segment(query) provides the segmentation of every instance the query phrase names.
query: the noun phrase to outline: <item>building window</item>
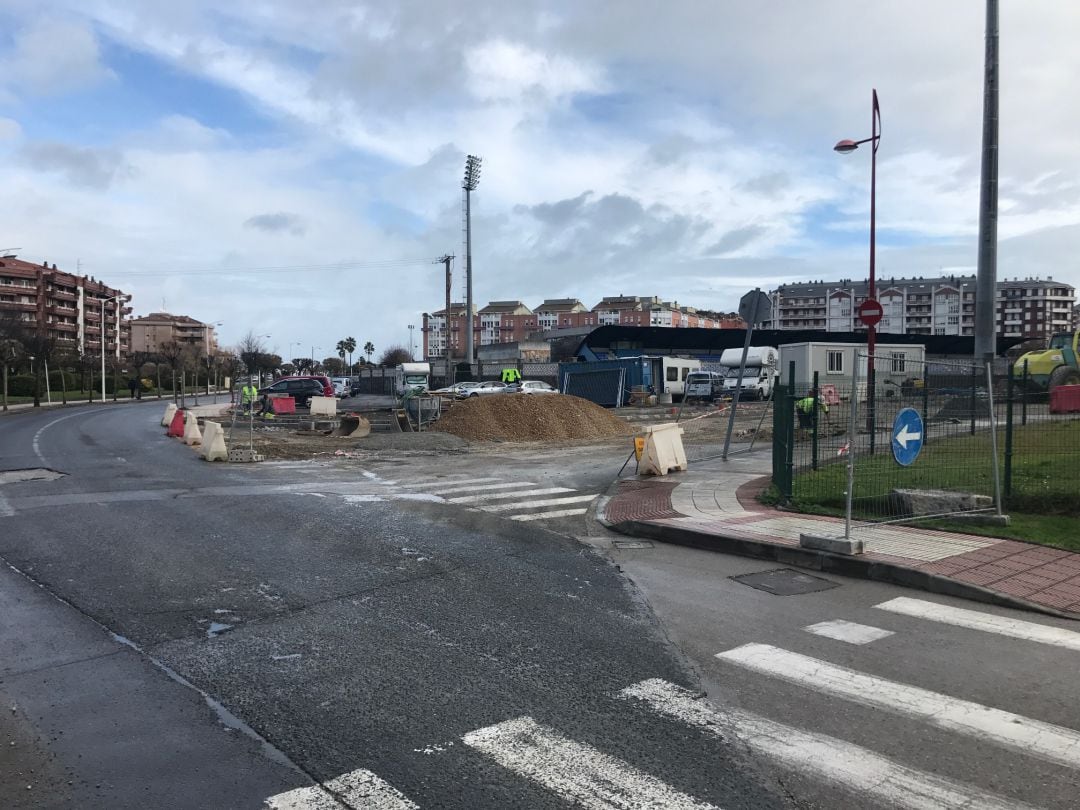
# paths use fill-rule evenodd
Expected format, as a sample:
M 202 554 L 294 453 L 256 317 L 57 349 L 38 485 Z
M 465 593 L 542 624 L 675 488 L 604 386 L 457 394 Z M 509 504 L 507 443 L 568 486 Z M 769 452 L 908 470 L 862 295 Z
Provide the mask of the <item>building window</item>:
M 840 374 L 844 372 L 843 364 L 844 352 L 839 350 L 829 350 L 827 353 L 827 372 L 831 374 Z
M 894 374 L 904 373 L 906 369 L 906 354 L 903 352 L 891 352 L 891 369 Z
M 666 371 L 666 380 L 669 381 L 675 382 L 679 380 L 679 369 L 676 367 L 668 367 Z

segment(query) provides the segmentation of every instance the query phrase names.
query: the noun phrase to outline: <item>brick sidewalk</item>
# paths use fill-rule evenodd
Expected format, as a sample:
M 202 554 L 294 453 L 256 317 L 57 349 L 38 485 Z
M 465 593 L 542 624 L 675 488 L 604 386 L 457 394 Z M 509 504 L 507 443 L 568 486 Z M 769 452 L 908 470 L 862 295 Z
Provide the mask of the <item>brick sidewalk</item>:
M 1001 596 L 1002 601 L 1040 608 L 1080 618 L 1080 554 L 1059 549 L 1010 540 L 902 526 L 860 526 L 857 535 L 865 541 L 865 554 L 844 558 L 846 572 L 879 564 L 957 583 L 957 595 L 984 591 Z M 720 478 L 687 477 L 682 481 L 647 479 L 621 480 L 604 508 L 603 520 L 620 532 L 641 533 L 663 540 L 667 530 L 672 536 L 706 541 L 710 537 L 777 549 L 798 550 L 800 533 L 838 535 L 843 533 L 843 521 L 835 518 L 795 514 L 766 508 L 740 492 L 759 486 L 760 475 L 726 473 Z

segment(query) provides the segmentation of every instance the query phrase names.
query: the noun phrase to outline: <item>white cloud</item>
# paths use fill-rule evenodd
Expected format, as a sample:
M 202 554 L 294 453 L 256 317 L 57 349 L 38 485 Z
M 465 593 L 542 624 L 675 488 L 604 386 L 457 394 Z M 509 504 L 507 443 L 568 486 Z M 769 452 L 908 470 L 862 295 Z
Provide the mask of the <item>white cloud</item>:
M 10 91 L 42 95 L 66 93 L 94 85 L 115 75 L 102 62 L 98 42 L 90 27 L 81 22 L 53 17 L 36 18 L 17 33 L 13 50 L 0 60 L 0 75 Z
M 518 100 L 525 96 L 536 100 L 557 99 L 574 94 L 603 92 L 605 84 L 597 70 L 572 59 L 556 55 L 548 55 L 517 43 L 512 43 L 502 39 L 494 39 L 467 51 L 465 60 L 469 75 L 469 87 L 472 94 L 482 100 Z

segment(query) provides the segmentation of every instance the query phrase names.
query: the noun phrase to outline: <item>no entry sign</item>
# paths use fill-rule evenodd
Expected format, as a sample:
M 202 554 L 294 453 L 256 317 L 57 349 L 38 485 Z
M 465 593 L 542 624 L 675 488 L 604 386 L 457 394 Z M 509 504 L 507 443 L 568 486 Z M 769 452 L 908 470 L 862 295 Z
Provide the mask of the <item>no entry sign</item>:
M 881 320 L 883 316 L 883 309 L 881 303 L 875 299 L 868 298 L 859 305 L 857 312 L 860 322 L 869 327 L 876 326 Z

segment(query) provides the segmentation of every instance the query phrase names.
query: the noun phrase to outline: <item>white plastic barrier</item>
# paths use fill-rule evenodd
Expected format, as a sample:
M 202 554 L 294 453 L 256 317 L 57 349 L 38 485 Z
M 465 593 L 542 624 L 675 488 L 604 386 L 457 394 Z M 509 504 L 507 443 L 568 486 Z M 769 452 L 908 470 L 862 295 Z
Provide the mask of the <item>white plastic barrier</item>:
M 687 470 L 687 461 L 681 437 L 684 431 L 676 422 L 647 427 L 640 438 L 645 440 L 638 466 L 639 474 L 662 476 L 673 470 Z
M 204 422 L 203 439 L 200 455 L 204 460 L 211 461 L 219 460 L 228 461 L 228 453 L 225 441 L 223 428 L 219 423 L 211 421 Z
M 310 402 L 310 412 L 311 416 L 327 416 L 332 417 L 336 416 L 337 410 L 337 398 L 333 397 L 313 396 Z
M 189 410 L 185 416 L 185 425 L 183 438 L 184 444 L 191 445 L 201 444 L 202 440 L 202 435 L 198 425 L 198 419 L 196 415 Z
M 162 426 L 166 427 L 170 426 L 177 409 L 176 405 L 173 403 L 168 403 L 163 417 L 161 423 Z

